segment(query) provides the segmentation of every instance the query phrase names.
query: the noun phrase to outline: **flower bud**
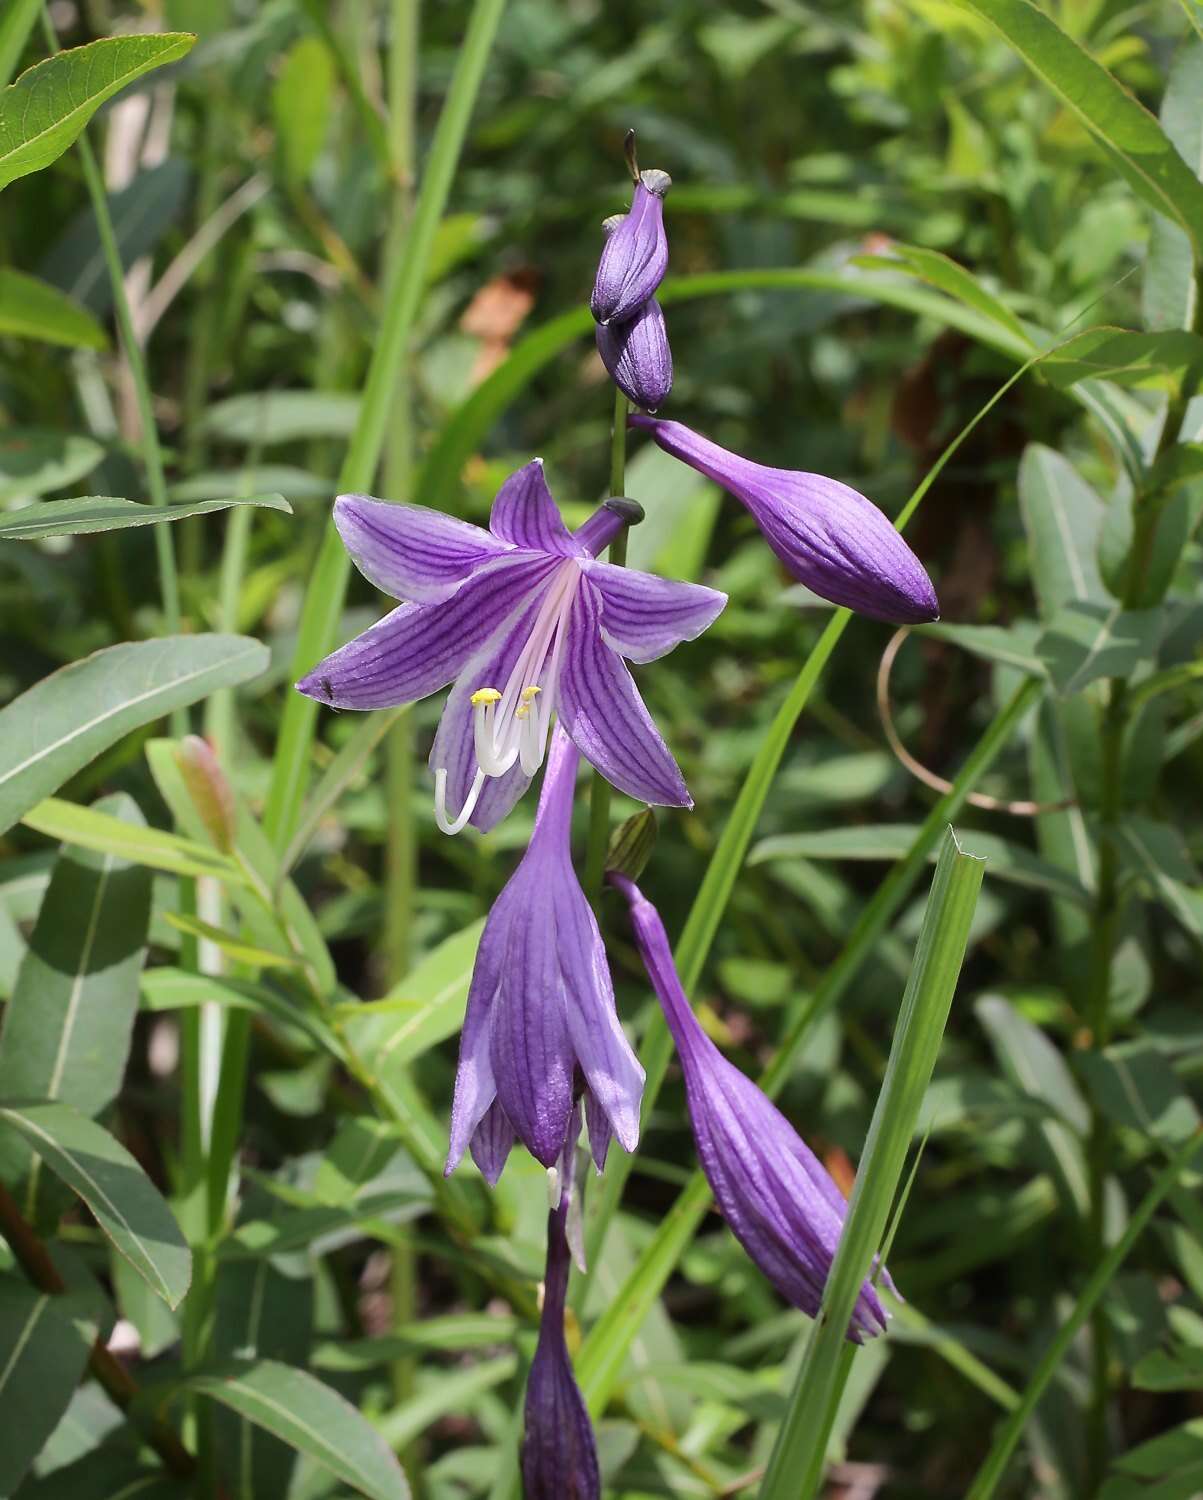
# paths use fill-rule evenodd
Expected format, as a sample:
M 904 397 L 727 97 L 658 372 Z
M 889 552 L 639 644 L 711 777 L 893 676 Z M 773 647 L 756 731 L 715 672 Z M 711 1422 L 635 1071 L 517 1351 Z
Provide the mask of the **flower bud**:
M 635 414 L 629 418 L 630 425 L 647 430 L 660 447 L 718 483 L 751 512 L 769 545 L 794 577 L 825 599 L 875 619 L 900 624 L 916 624 L 938 619 L 940 605 L 924 567 L 883 512 L 863 495 L 838 481 L 813 473 L 772 468 L 747 460 L 678 423 Z
M 199 736 L 189 734 L 180 741 L 175 753 L 175 760 L 190 798 L 213 844 L 224 853 L 230 853 L 235 845 L 236 811 L 233 791 L 215 752 L 207 741 Z
M 657 300 L 652 296 L 629 321 L 598 324 L 595 331 L 597 348 L 607 370 L 620 390 L 637 406 L 653 412 L 665 401 L 672 387 L 673 373 L 672 360 L 663 313 Z
M 607 237 L 598 266 L 590 306 L 596 320 L 603 324 L 628 320 L 654 295 L 667 270 L 668 246 L 663 221 L 663 199 L 671 184 L 671 178 L 663 171 L 646 171 L 639 174 L 630 210 Z

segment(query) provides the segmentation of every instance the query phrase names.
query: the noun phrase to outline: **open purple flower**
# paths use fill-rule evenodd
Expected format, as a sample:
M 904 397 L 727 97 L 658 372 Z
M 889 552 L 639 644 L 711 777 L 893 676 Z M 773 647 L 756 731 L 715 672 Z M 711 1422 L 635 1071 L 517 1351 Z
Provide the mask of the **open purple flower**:
M 646 803 L 692 806 L 680 770 L 648 714 L 624 661 L 649 662 L 702 632 L 720 612 L 727 597 L 709 588 L 660 578 L 596 560 L 629 517 L 629 502 L 609 501 L 574 534 L 567 530 L 536 459 L 507 479 L 494 501 L 488 531 L 425 507 L 387 503 L 356 494 L 337 497 L 333 518 L 357 568 L 378 588 L 408 601 L 326 658 L 296 684 L 300 692 L 337 708 L 374 709 L 416 701 L 454 682 L 431 752 L 437 819 L 444 832 L 456 833 L 470 821 L 482 831 L 493 827 L 517 801 L 542 762 L 554 713 L 588 760 L 619 789 Z
M 873 618 L 903 625 L 938 619 L 939 607 L 934 588 L 923 566 L 885 515 L 867 498 L 846 485 L 817 474 L 768 467 L 743 458 L 678 423 L 635 414 L 629 418 L 630 425 L 647 430 L 660 447 L 718 483 L 749 509 L 769 544 L 793 576 L 824 598 Z
M 632 317 L 655 293 L 667 270 L 668 246 L 663 220 L 663 200 L 671 185 L 671 178 L 663 171 L 651 170 L 639 173 L 630 210 L 608 235 L 601 254 L 590 304 L 593 315 L 599 323 L 622 322 Z
M 672 359 L 663 312 L 654 296 L 628 321 L 620 323 L 598 324 L 595 330 L 597 347 L 607 370 L 618 387 L 635 405 L 654 411 L 663 403 L 671 390 L 673 377 Z
M 731 1230 L 751 1258 L 787 1301 L 812 1316 L 817 1313 L 848 1208 L 833 1179 L 765 1094 L 725 1058 L 701 1028 L 683 991 L 660 915 L 632 881 L 612 870 L 607 879 L 626 896 L 640 953 L 676 1043 L 683 1070 L 691 1122 L 701 1165 Z M 864 1282 L 847 1335 L 855 1343 L 884 1331 L 887 1315 L 872 1283 Z
M 526 1500 L 599 1500 L 601 1490 L 596 1441 L 582 1394 L 576 1382 L 564 1335 L 564 1319 L 570 1264 L 567 1223 L 573 1187 L 567 1170 L 559 1206 L 549 1213 L 546 1270 L 538 1343 L 529 1374 L 525 1405 L 525 1426 L 521 1463 Z
M 628 1152 L 636 1149 L 644 1074 L 619 1024 L 608 964 L 596 921 L 576 877 L 570 854 L 570 822 L 579 752 L 559 728 L 553 736 L 534 829 L 526 854 L 495 902 L 481 938 L 468 996 L 452 1110 L 447 1172 L 453 1171 L 468 1146 L 487 1181 L 496 1183 L 516 1135 L 543 1166 L 553 1167 L 564 1150 L 578 1092 L 583 1086 L 590 1145 L 599 1170 L 613 1134 Z

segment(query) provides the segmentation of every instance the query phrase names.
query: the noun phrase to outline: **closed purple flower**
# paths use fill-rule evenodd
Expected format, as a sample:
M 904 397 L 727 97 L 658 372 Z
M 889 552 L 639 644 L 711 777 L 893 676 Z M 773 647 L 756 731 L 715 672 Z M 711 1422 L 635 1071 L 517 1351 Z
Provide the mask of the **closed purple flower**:
M 677 1046 L 684 1075 L 688 1107 L 700 1161 L 716 1200 L 737 1240 L 785 1299 L 813 1317 L 818 1311 L 846 1215 L 847 1204 L 827 1171 L 765 1094 L 725 1058 L 700 1027 L 684 994 L 660 916 L 631 880 L 611 870 L 608 879 L 628 899 L 637 945 Z M 864 1282 L 847 1335 L 855 1343 L 884 1331 L 887 1315 L 871 1282 Z
M 597 348 L 607 370 L 618 387 L 636 405 L 655 412 L 671 391 L 673 375 L 672 359 L 663 312 L 654 296 L 628 321 L 620 323 L 598 324 L 595 331 Z
M 345 547 L 369 582 L 406 602 L 325 659 L 296 684 L 300 692 L 337 708 L 373 709 L 413 702 L 454 682 L 431 753 L 438 823 L 448 834 L 470 822 L 483 831 L 493 827 L 519 799 L 542 762 L 554 714 L 583 754 L 616 787 L 643 802 L 692 806 L 679 769 L 646 710 L 623 659 L 647 663 L 702 632 L 720 612 L 727 596 L 700 586 L 664 579 L 596 560 L 630 515 L 621 501 L 608 502 L 575 535 L 568 532 L 546 484 L 541 461 L 535 460 L 509 477 L 495 499 L 488 531 L 425 507 L 385 503 L 359 494 L 337 497 L 333 514 Z
M 590 304 L 593 315 L 599 323 L 621 322 L 631 318 L 655 293 L 667 270 L 668 247 L 663 220 L 663 200 L 672 183 L 668 173 L 652 170 L 640 173 L 635 186 L 631 208 L 608 236 L 601 254 Z
M 608 964 L 596 921 L 576 877 L 570 854 L 570 822 L 579 752 L 559 728 L 553 736 L 534 829 L 526 854 L 493 906 L 480 941 L 468 997 L 452 1109 L 447 1172 L 454 1170 L 468 1146 L 487 1181 L 496 1183 L 516 1136 L 545 1167 L 553 1167 L 564 1150 L 577 1096 L 583 1088 L 586 1120 L 595 1163 L 601 1169 L 612 1134 L 628 1152 L 636 1149 L 644 1074 L 619 1024 Z
M 715 481 L 749 509 L 771 547 L 794 577 L 825 599 L 876 619 L 904 625 L 938 619 L 939 607 L 934 588 L 921 563 L 883 513 L 870 500 L 848 486 L 818 474 L 772 468 L 747 460 L 676 422 L 632 414 L 630 424 L 648 431 L 660 447 Z
M 547 1257 L 539 1337 L 528 1380 L 525 1405 L 525 1426 L 521 1463 L 526 1500 L 599 1500 L 601 1489 L 596 1442 L 583 1397 L 575 1380 L 564 1334 L 564 1314 L 570 1270 L 570 1257 L 566 1230 L 572 1184 L 566 1180 L 559 1205 L 549 1213 Z

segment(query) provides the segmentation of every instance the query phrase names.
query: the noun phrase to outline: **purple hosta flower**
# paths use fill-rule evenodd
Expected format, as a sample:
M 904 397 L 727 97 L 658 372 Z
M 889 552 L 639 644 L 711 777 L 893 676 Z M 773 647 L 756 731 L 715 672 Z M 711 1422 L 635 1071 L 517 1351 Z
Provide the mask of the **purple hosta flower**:
M 560 1204 L 549 1213 L 546 1272 L 538 1343 L 528 1379 L 525 1406 L 525 1429 L 521 1459 L 526 1500 L 598 1500 L 601 1490 L 595 1438 L 583 1397 L 576 1383 L 564 1335 L 564 1319 L 570 1264 L 567 1224 L 573 1187 L 566 1170 Z
M 338 496 L 333 514 L 345 547 L 369 582 L 406 602 L 320 663 L 296 685 L 302 693 L 338 708 L 373 709 L 413 702 L 454 682 L 431 752 L 439 826 L 451 834 L 470 821 L 482 831 L 493 827 L 513 806 L 542 762 L 554 713 L 587 759 L 616 787 L 643 802 L 692 806 L 680 770 L 649 716 L 623 659 L 647 663 L 702 632 L 721 611 L 727 596 L 709 589 L 620 568 L 596 559 L 630 517 L 630 502 L 610 500 L 575 533 L 568 533 L 547 485 L 538 459 L 508 478 L 494 501 L 488 530 L 419 506 L 392 504 L 357 495 Z
M 676 422 L 632 414 L 629 424 L 648 430 L 660 447 L 715 481 L 749 509 L 768 542 L 793 576 L 825 599 L 876 619 L 903 625 L 938 619 L 939 607 L 933 586 L 921 563 L 883 513 L 872 502 L 849 486 L 817 474 L 772 468 L 745 459 Z
M 637 1146 L 643 1073 L 619 1024 L 606 956 L 595 919 L 574 872 L 570 850 L 570 821 L 579 752 L 558 727 L 553 736 L 535 826 L 526 854 L 494 904 L 480 942 L 468 997 L 452 1110 L 447 1172 L 453 1171 L 468 1146 L 488 1182 L 496 1183 L 516 1135 L 543 1166 L 554 1167 L 565 1148 L 578 1094 L 584 1090 L 586 1120 L 595 1163 L 601 1169 L 612 1134 L 628 1152 Z
M 672 360 L 663 313 L 657 300 L 653 296 L 629 321 L 598 324 L 595 331 L 598 350 L 607 370 L 618 387 L 636 405 L 655 412 L 671 391 L 673 375 Z
M 765 1094 L 725 1058 L 701 1028 L 683 991 L 660 915 L 628 878 L 611 870 L 608 878 L 629 901 L 637 944 L 675 1041 L 683 1070 L 692 1127 L 702 1167 L 731 1230 L 758 1267 L 789 1302 L 812 1316 L 817 1313 L 846 1215 L 847 1204 L 829 1174 Z M 887 1315 L 871 1282 L 864 1282 L 847 1335 L 856 1342 L 885 1330 Z
M 663 220 L 663 200 L 672 182 L 666 172 L 651 170 L 639 173 L 630 210 L 608 235 L 601 254 L 590 304 L 593 315 L 599 323 L 622 322 L 630 318 L 654 295 L 667 270 L 668 247 Z

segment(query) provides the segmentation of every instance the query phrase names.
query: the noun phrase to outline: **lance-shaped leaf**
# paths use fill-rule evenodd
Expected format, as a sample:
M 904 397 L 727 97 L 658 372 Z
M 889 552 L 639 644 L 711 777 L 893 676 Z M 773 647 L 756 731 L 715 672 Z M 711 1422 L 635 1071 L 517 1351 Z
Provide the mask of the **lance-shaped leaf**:
M 208 1396 L 305 1454 L 369 1500 L 409 1500 L 409 1486 L 392 1450 L 364 1416 L 339 1394 L 306 1372 L 267 1359 L 190 1377 L 178 1389 Z
M 12 1102 L 0 1105 L 0 1125 L 18 1131 L 46 1165 L 84 1201 L 113 1245 L 169 1306 L 177 1307 L 188 1290 L 191 1274 L 191 1255 L 171 1210 L 134 1158 L 104 1128 L 65 1105 L 51 1102 Z
M 121 1088 L 139 996 L 138 982 L 145 955 L 150 912 L 150 876 L 146 870 L 111 853 L 100 854 L 69 847 L 60 850 L 0 1031 L 0 1098 L 58 1099 L 90 1115 L 99 1114 Z M 16 1140 L 0 1140 L 0 1173 L 12 1180 L 23 1173 L 28 1163 L 28 1150 Z M 119 823 L 135 828 L 144 822 L 137 806 L 126 794 L 117 794 L 98 805 Z
M 92 314 L 58 288 L 36 278 L 9 268 L 0 269 L 0 334 L 70 347 L 102 350 L 108 346 L 107 335 Z
M 0 189 L 17 178 L 47 166 L 69 148 L 99 106 L 131 82 L 155 68 L 185 56 L 197 38 L 187 32 L 107 38 L 54 55 L 26 71 L 0 95 Z
M 0 831 L 6 830 L 26 812 L 126 733 L 201 699 L 217 688 L 233 686 L 261 673 L 270 660 L 266 646 L 244 636 L 212 635 L 170 637 L 109 647 L 55 672 L 0 710 Z
M 114 497 L 92 496 L 43 502 L 10 512 L 0 520 L 0 540 L 37 540 L 52 536 L 89 534 L 169 522 L 212 513 L 239 506 L 253 506 L 291 513 L 291 507 L 283 496 L 273 494 L 241 498 L 215 499 L 156 506 Z
M 74 483 L 93 470 L 104 457 L 104 448 L 89 437 L 41 428 L 9 428 L 0 437 L 0 502 L 17 497 L 31 498 Z
M 1098 327 L 1086 331 L 1063 344 L 1043 361 L 1040 368 L 1042 376 L 1058 388 L 1065 388 L 1085 379 L 1106 379 L 1120 385 L 1178 391 L 1186 379 L 1196 377 L 1203 368 L 1203 338 L 1181 329 L 1147 333 L 1111 327 Z
M 1196 260 L 1203 254 L 1203 185 L 1179 154 L 1155 118 L 1109 72 L 1030 0 L 955 0 L 959 5 L 992 22 L 1031 68 L 1083 122 L 1118 171 L 1145 202 L 1185 230 L 1195 246 Z
M 1059 694 L 1069 697 L 1099 678 L 1127 676 L 1140 661 L 1154 654 L 1164 619 L 1159 610 L 1123 611 L 1117 603 L 1108 609 L 1103 603 L 1075 602 L 1058 611 L 1039 640 L 1038 651 Z

